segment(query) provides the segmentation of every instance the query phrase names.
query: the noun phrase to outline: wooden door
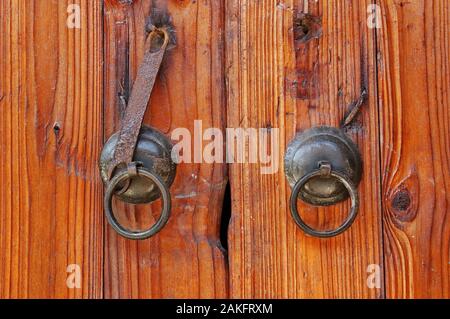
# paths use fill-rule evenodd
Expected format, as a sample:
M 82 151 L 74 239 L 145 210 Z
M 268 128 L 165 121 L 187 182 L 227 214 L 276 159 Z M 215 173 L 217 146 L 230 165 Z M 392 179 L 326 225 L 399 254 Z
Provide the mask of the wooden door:
M 12 0 L 1 2 L 1 155 L 2 167 L 1 171 L 0 248 L 0 296 L 6 298 L 42 297 L 47 298 L 223 298 L 228 296 L 226 255 L 219 238 L 220 221 L 223 198 L 227 182 L 227 168 L 225 164 L 180 164 L 172 191 L 172 215 L 169 225 L 157 237 L 141 242 L 130 241 L 118 236 L 104 223 L 102 186 L 97 164 L 103 143 L 118 127 L 117 123 L 123 109 L 119 95 L 132 84 L 143 53 L 145 19 L 159 2 L 149 0 L 127 1 L 112 0 L 108 1 Z M 177 31 L 177 50 L 172 50 L 167 57 L 157 80 L 146 122 L 169 136 L 174 127 L 183 127 L 193 131 L 194 120 L 200 119 L 206 127 L 225 128 L 225 99 L 223 58 L 224 11 L 222 1 L 203 2 L 171 1 L 167 4 Z M 152 223 L 149 207 L 130 208 L 121 205 L 135 225 Z M 72 11 L 70 4 L 76 4 L 80 10 L 81 28 L 70 28 L 66 25 Z M 66 281 L 74 270 L 79 265 L 82 280 L 81 288 L 70 289 Z M 151 208 L 155 216 L 161 205 L 156 202 Z
M 281 169 L 278 174 L 261 176 L 257 165 L 230 165 L 230 175 L 233 209 L 229 239 L 230 293 L 232 297 L 255 298 L 450 298 L 449 154 L 449 74 L 449 2 L 444 0 L 406 2 L 393 0 L 363 1 L 236 1 L 227 1 L 227 30 L 228 126 L 238 125 L 280 128 L 280 154 L 296 132 L 318 125 L 339 126 L 343 118 L 357 103 L 364 89 L 369 93 L 357 118 L 344 129 L 359 146 L 364 162 L 363 179 L 359 188 L 361 200 L 359 217 L 350 230 L 338 237 L 324 240 L 305 236 L 294 224 L 289 214 L 288 199 L 291 191 Z M 303 211 L 312 226 L 324 228 L 335 227 L 347 212 L 349 203 L 323 209 L 303 206 Z M 374 273 L 380 274 L 379 285 L 367 284 Z
M 6 0 L 0 2 L 0 298 L 406 298 L 450 298 L 450 182 L 450 111 L 450 4 L 445 0 L 365 0 L 361 1 L 291 0 L 131 0 Z M 203 129 L 250 128 L 280 131 L 276 145 L 277 171 L 262 175 L 263 163 L 192 162 L 179 164 L 172 191 L 172 216 L 167 226 L 156 237 L 143 241 L 126 240 L 115 233 L 105 220 L 103 209 L 103 185 L 96 165 L 105 140 L 117 130 L 126 106 L 123 101 L 130 91 L 144 53 L 145 20 L 154 10 L 164 8 L 171 14 L 178 44 L 165 57 L 144 121 L 169 137 L 176 128 L 185 128 L 195 136 L 195 121 L 202 121 Z M 310 238 L 298 228 L 291 217 L 288 204 L 291 191 L 284 174 L 283 159 L 286 147 L 296 133 L 318 125 L 341 127 L 358 144 L 363 160 L 363 178 L 359 187 L 360 213 L 354 225 L 341 236 L 327 239 Z M 346 202 L 322 209 L 299 203 L 300 209 L 311 225 L 322 228 L 335 227 L 345 216 L 350 204 Z M 136 227 L 148 225 L 156 218 L 161 206 L 160 201 L 141 207 L 118 204 L 116 208 Z M 354 120 L 342 126 L 342 120 L 356 107 L 360 107 Z
M 178 166 L 176 179 L 171 191 L 173 200 L 171 221 L 157 237 L 141 242 L 134 242 L 119 237 L 110 228 L 105 231 L 105 297 L 110 298 L 225 298 L 228 294 L 226 257 L 220 241 L 220 221 L 223 198 L 227 182 L 227 168 L 225 164 L 182 163 Z M 157 128 L 169 136 L 174 128 L 186 128 L 194 135 L 194 121 L 201 119 L 203 126 L 223 129 L 225 125 L 225 105 L 222 39 L 224 31 L 223 3 L 219 1 L 196 2 L 182 1 L 169 1 L 167 5 L 176 29 L 176 47 L 167 54 L 154 90 L 145 123 Z M 105 1 L 104 22 L 105 50 L 105 81 L 108 85 L 105 89 L 105 136 L 109 136 L 120 127 L 115 124 L 120 116 L 121 104 L 118 93 L 124 91 L 133 80 L 144 51 L 146 19 L 154 8 L 164 8 L 166 3 L 159 1 L 142 0 L 123 5 L 122 1 Z M 136 221 L 148 225 L 148 206 L 129 212 Z M 154 208 L 156 215 L 161 208 L 156 204 Z

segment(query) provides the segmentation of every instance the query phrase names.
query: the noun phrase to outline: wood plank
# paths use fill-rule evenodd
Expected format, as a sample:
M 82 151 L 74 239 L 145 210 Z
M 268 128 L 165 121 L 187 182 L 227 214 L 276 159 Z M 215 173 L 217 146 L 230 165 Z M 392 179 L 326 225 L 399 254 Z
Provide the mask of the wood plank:
M 117 95 L 132 84 L 143 53 L 145 20 L 154 6 L 168 5 L 176 29 L 177 45 L 165 60 L 154 90 L 145 122 L 160 130 L 169 136 L 174 128 L 186 128 L 194 135 L 194 120 L 203 120 L 203 128 L 215 127 L 221 129 L 225 126 L 224 61 L 222 45 L 224 32 L 223 1 L 163 1 L 135 0 L 123 5 L 117 0 L 107 0 L 105 4 L 105 107 L 106 137 L 118 129 L 118 120 L 123 109 Z M 227 181 L 226 164 L 183 163 L 179 165 L 175 182 L 171 189 L 173 204 L 171 219 L 163 231 L 149 240 L 136 242 L 120 238 L 108 226 L 106 239 L 105 296 L 111 298 L 223 298 L 228 295 L 226 257 L 219 239 L 220 222 L 223 197 Z M 160 210 L 159 201 L 151 205 L 151 215 L 148 206 L 136 207 L 117 205 L 117 209 L 131 221 L 135 227 L 149 227 Z
M 261 165 L 249 164 L 231 164 L 230 177 L 233 206 L 229 240 L 230 254 L 230 296 L 237 298 L 383 298 L 383 289 L 370 289 L 367 284 L 369 264 L 379 265 L 382 277 L 380 188 L 379 177 L 378 116 L 376 88 L 375 32 L 367 28 L 367 8 L 371 1 L 283 1 L 229 0 L 226 7 L 227 31 L 226 42 L 228 97 L 228 127 L 280 128 L 280 168 L 277 174 L 261 175 Z M 288 201 L 291 192 L 283 172 L 282 162 L 285 148 L 296 132 L 318 125 L 338 126 L 351 105 L 360 95 L 363 85 L 368 89 L 369 97 L 356 121 L 347 129 L 347 133 L 358 143 L 364 160 L 364 178 L 359 188 L 361 200 L 360 214 L 352 228 L 342 235 L 331 239 L 319 239 L 307 237 L 296 226 L 290 215 Z M 300 204 L 300 209 L 312 226 L 327 228 L 335 227 L 343 219 L 349 208 L 349 202 L 331 207 L 319 209 Z M 306 11 L 313 17 L 321 19 L 320 27 L 312 28 L 313 33 L 309 40 L 302 40 L 301 33 L 303 29 L 293 27 L 297 14 Z
M 444 0 L 424 1 L 399 1 L 381 0 L 382 28 L 378 31 L 380 108 L 382 129 L 381 150 L 382 154 L 383 202 L 387 298 L 450 298 L 450 205 L 450 183 L 448 179 L 450 175 L 450 113 L 449 108 L 450 100 L 450 3 Z
M 6 0 L 0 2 L 0 41 L 1 45 L 0 54 L 0 183 L 0 298 L 85 298 L 102 296 L 103 221 L 101 204 L 102 200 L 102 189 L 97 167 L 97 160 L 102 141 L 102 69 L 101 2 L 82 0 L 74 1 L 46 0 Z M 68 278 L 67 267 L 72 264 L 81 266 L 81 289 L 69 289 L 66 283 Z M 68 4 L 80 4 L 81 29 L 69 29 L 66 23 L 68 18 Z

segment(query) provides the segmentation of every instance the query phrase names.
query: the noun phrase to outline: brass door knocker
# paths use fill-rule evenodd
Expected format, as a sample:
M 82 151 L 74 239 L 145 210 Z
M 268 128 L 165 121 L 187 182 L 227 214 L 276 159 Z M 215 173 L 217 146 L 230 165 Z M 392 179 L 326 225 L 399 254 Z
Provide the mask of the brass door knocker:
M 292 216 L 297 224 L 303 231 L 311 236 L 325 238 L 337 236 L 349 228 L 357 216 L 359 208 L 359 199 L 357 187 L 361 179 L 362 171 L 362 161 L 357 146 L 346 135 L 342 130 L 331 127 L 316 127 L 297 135 L 293 141 L 288 146 L 285 158 L 285 174 L 293 190 L 290 199 L 290 207 Z M 297 209 L 298 198 L 309 204 L 316 206 L 329 206 L 345 200 L 349 197 L 351 198 L 351 210 L 345 221 L 337 229 L 321 231 L 313 229 L 304 222 Z
M 146 239 L 159 233 L 169 220 L 171 209 L 171 198 L 169 189 L 174 180 L 176 172 L 176 166 L 171 157 L 172 144 L 168 138 L 155 129 L 142 125 L 144 117 L 153 88 L 166 51 L 171 41 L 170 26 L 156 27 L 152 25 L 147 28 L 148 34 L 146 41 L 146 52 L 137 74 L 126 110 L 121 122 L 120 131 L 113 135 L 105 145 L 100 158 L 100 167 L 101 175 L 106 187 L 104 203 L 106 217 L 111 226 L 122 236 L 131 239 L 139 240 Z M 162 197 L 163 207 L 159 219 L 150 229 L 142 231 L 134 231 L 126 228 L 119 223 L 113 212 L 112 200 L 114 196 L 126 203 L 137 204 L 149 203 Z

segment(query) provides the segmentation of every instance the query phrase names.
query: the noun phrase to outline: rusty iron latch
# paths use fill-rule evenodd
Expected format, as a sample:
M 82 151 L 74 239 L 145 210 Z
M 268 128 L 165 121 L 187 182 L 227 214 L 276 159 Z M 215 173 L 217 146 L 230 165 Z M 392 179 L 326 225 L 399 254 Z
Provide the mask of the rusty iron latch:
M 155 82 L 166 52 L 171 42 L 171 25 L 157 26 L 149 23 L 146 27 L 148 34 L 145 45 L 145 53 L 137 74 L 119 131 L 108 140 L 103 149 L 100 160 L 100 167 L 101 175 L 106 187 L 104 203 L 106 217 L 111 226 L 122 236 L 131 239 L 139 240 L 146 239 L 155 235 L 165 226 L 169 219 L 171 208 L 171 198 L 169 189 L 174 180 L 176 172 L 176 166 L 171 157 L 172 144 L 168 138 L 155 129 L 142 125 L 143 121 Z M 120 224 L 113 212 L 112 201 L 114 196 L 126 203 L 137 204 L 151 203 L 162 196 L 163 206 L 159 219 L 149 230 L 135 231 L 126 228 Z

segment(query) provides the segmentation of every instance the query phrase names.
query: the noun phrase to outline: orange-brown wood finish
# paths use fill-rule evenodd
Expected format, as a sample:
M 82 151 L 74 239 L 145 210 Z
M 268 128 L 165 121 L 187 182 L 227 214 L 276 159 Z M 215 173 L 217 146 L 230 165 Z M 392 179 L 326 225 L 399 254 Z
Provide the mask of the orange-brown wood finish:
M 368 298 L 383 298 L 383 289 L 371 289 L 367 286 L 368 266 L 374 264 L 382 267 L 378 132 L 378 112 L 376 96 L 375 32 L 365 27 L 368 1 L 285 1 L 281 3 L 274 1 L 227 1 L 227 32 L 228 126 L 280 128 L 280 171 L 275 175 L 260 175 L 260 166 L 236 164 L 230 166 L 230 182 L 234 198 L 229 243 L 231 296 L 241 298 L 341 298 L 347 297 Z M 359 146 L 364 162 L 364 176 L 359 188 L 361 200 L 359 216 L 351 229 L 336 238 L 322 239 L 308 237 L 298 229 L 290 215 L 288 204 L 290 192 L 282 167 L 285 146 L 297 132 L 318 125 L 338 126 L 353 102 L 358 99 L 364 86 L 368 91 L 369 97 L 356 121 L 345 130 Z M 345 217 L 349 209 L 349 202 L 321 209 L 299 204 L 302 216 L 313 226 L 324 229 L 335 228 Z M 309 15 L 311 36 L 303 37 L 304 29 L 292 26 L 305 25 L 300 19 L 306 10 Z
M 20 0 L 0 1 L 0 164 L 0 298 L 102 298 L 103 215 L 102 210 L 102 188 L 96 163 L 102 144 L 102 33 L 100 28 L 102 13 L 100 1 Z M 67 10 L 70 3 L 79 4 L 81 11 L 81 29 L 69 29 L 66 23 L 68 16 Z M 66 282 L 73 268 L 68 269 L 68 265 L 79 265 L 81 272 L 81 289 L 69 289 Z
M 361 211 L 356 223 L 345 235 L 332 239 L 315 239 L 304 236 L 294 225 L 289 215 L 287 200 L 290 193 L 282 172 L 272 176 L 262 176 L 256 165 L 231 165 L 230 174 L 233 198 L 233 211 L 229 242 L 230 252 L 230 294 L 234 297 L 292 297 L 449 298 L 449 274 L 449 159 L 449 4 L 445 1 L 377 1 L 378 9 L 368 8 L 372 1 L 242 1 L 228 1 L 227 15 L 228 126 L 281 128 L 282 145 L 286 144 L 297 132 L 316 125 L 338 125 L 364 86 L 370 93 L 356 121 L 344 129 L 359 145 L 364 161 L 364 177 L 360 187 Z M 316 209 L 301 205 L 304 216 L 312 226 L 324 228 L 336 227 L 336 218 L 342 218 L 348 206 L 340 204 L 334 208 Z M 381 277 L 379 289 L 367 287 L 367 279 L 377 268 Z M 380 28 L 368 28 L 377 22 L 381 22 Z
M 446 0 L 358 0 L 194 0 L 1 0 L 0 13 L 0 298 L 428 298 L 450 298 L 450 157 L 450 3 Z M 97 165 L 102 146 L 108 137 L 117 131 L 144 52 L 146 19 L 153 9 L 167 6 L 175 25 L 177 44 L 166 55 L 144 121 L 170 137 L 174 129 L 186 128 L 194 135 L 194 120 L 201 120 L 203 129 L 229 127 L 279 129 L 280 142 L 276 146 L 279 169 L 275 174 L 261 175 L 263 164 L 185 163 L 178 165 L 176 179 L 171 189 L 173 205 L 171 219 L 161 233 L 146 241 L 131 241 L 118 236 L 103 219 L 103 188 Z M 283 159 L 286 146 L 297 133 L 318 125 L 340 126 L 364 90 L 368 93 L 354 121 L 342 128 L 358 144 L 364 163 L 363 179 L 359 187 L 360 213 L 353 226 L 337 238 L 321 239 L 308 237 L 294 224 L 288 205 L 291 192 L 284 173 Z M 311 225 L 323 230 L 338 226 L 348 213 L 350 202 L 320 209 L 299 202 L 300 215 Z M 146 228 L 154 222 L 162 208 L 160 202 L 137 207 L 116 202 L 114 207 L 120 220 L 135 228 Z M 221 218 L 228 175 L 231 183 L 231 213 L 227 253 L 220 240 Z M 68 28 L 69 4 L 80 5 L 81 28 Z M 70 265 L 80 266 L 81 288 L 70 289 L 66 281 L 75 270 Z
M 136 0 L 124 5 L 119 1 L 105 1 L 105 113 L 106 137 L 118 129 L 118 120 L 123 107 L 118 96 L 131 87 L 144 50 L 145 36 L 145 21 L 154 6 L 160 7 L 167 3 L 176 30 L 177 46 L 167 54 L 154 89 L 145 123 L 158 129 L 169 136 L 174 128 L 186 128 L 194 135 L 194 120 L 201 120 L 205 128 L 214 127 L 223 129 L 225 125 L 224 67 L 223 36 L 224 30 L 223 1 L 160 1 Z M 109 227 L 106 232 L 105 255 L 105 296 L 116 298 L 224 298 L 228 296 L 226 255 L 221 245 L 219 236 L 221 209 L 227 178 L 226 164 L 183 164 L 178 165 L 176 180 L 171 189 L 173 206 L 171 219 L 161 233 L 147 241 L 135 242 L 118 237 Z M 134 227 L 148 227 L 154 220 L 147 206 L 135 208 L 117 204 L 117 212 L 126 212 Z M 156 217 L 160 210 L 160 203 L 151 205 L 151 212 Z
M 379 56 L 378 61 L 380 104 L 381 145 L 383 196 L 384 250 L 386 269 L 386 297 L 391 298 L 450 298 L 450 181 L 450 13 L 450 3 L 444 0 L 403 2 L 383 0 L 379 2 L 382 12 L 382 26 L 378 33 Z

